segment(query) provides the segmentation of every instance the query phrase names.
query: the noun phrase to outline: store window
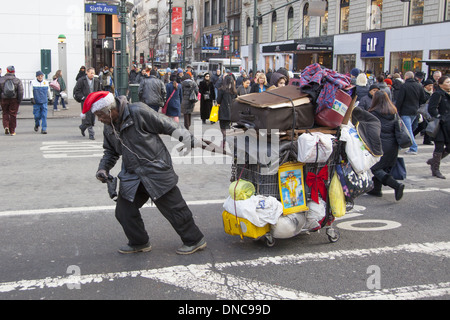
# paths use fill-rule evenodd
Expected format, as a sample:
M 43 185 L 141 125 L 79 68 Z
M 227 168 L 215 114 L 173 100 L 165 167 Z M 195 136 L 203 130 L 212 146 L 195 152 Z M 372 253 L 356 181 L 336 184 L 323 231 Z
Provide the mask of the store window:
M 204 18 L 204 25 L 205 27 L 210 26 L 210 3 L 208 0 L 206 3 L 205 1 Z
M 349 11 L 350 5 L 349 7 L 350 0 L 341 0 L 340 3 L 340 33 L 348 33 L 349 29 Z
M 294 39 L 294 11 L 293 7 L 290 7 L 288 11 L 287 20 L 287 39 Z
M 326 1 L 326 7 L 324 17 L 323 15 L 320 19 L 320 36 L 326 36 L 328 33 L 328 1 Z
M 409 23 L 410 25 L 414 25 L 423 24 L 424 3 L 424 0 L 411 0 L 410 3 L 410 8 Z
M 272 14 L 271 27 L 271 40 L 272 42 L 276 41 L 277 27 L 277 17 L 276 12 L 275 10 Z
M 444 50 L 430 50 L 430 54 L 429 55 L 430 59 L 437 60 L 449 60 L 450 62 L 450 49 L 446 49 Z M 448 65 L 430 65 L 429 68 L 429 74 L 431 74 L 435 71 L 441 71 L 442 75 L 445 75 L 450 76 L 450 66 Z
M 446 60 L 450 60 L 450 49 L 445 49 L 447 50 L 430 50 L 430 55 L 429 53 L 430 59 L 437 59 L 442 60 L 442 59 Z
M 352 69 L 355 68 L 356 64 L 356 55 L 354 54 L 349 54 L 345 55 L 337 55 L 337 72 L 345 74 L 349 74 Z
M 302 37 L 304 38 L 308 38 L 309 36 L 310 18 L 309 14 L 308 16 L 308 11 L 309 5 L 310 4 L 306 3 L 303 8 L 303 24 Z
M 258 43 L 262 43 L 262 38 L 263 22 L 263 18 L 259 15 L 261 15 L 261 12 L 258 12 L 257 16 L 260 16 L 258 19 L 257 30 L 257 35 Z
M 414 71 L 412 72 L 422 71 L 422 62 L 418 62 L 423 58 L 423 51 L 408 51 L 406 52 L 392 52 L 390 55 L 390 67 L 389 71 L 392 73 L 400 72 L 403 74 L 408 71 Z
M 252 42 L 250 38 L 251 22 L 251 20 L 249 16 L 246 21 L 246 43 L 247 45 L 251 43 Z
M 219 23 L 221 23 L 225 22 L 225 0 L 219 0 Z
M 370 17 L 368 21 L 369 23 L 369 30 L 380 29 L 381 29 L 382 15 L 382 10 L 383 0 L 371 0 L 370 11 Z
M 211 8 L 212 14 L 211 21 L 211 25 L 213 25 L 217 24 L 217 0 L 212 0 L 212 10 Z

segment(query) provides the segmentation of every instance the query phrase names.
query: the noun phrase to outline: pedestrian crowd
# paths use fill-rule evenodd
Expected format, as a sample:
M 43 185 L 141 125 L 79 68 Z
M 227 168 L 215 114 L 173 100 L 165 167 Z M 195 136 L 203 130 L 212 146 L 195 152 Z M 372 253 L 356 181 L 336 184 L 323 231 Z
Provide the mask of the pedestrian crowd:
M 188 131 L 191 126 L 195 103 L 200 100 L 200 117 L 203 124 L 216 122 L 209 119 L 213 105 L 219 105 L 218 119 L 225 146 L 226 130 L 231 127 L 231 107 L 237 96 L 253 93 L 263 92 L 272 88 L 287 85 L 293 74 L 283 67 L 275 71 L 269 69 L 267 73 L 260 71 L 246 73 L 244 69 L 237 78 L 228 70 L 218 70 L 214 73 L 205 73 L 197 85 L 198 77 L 189 64 L 185 70 L 178 68 L 173 70 L 168 68 L 162 72 L 156 67 L 145 67 L 141 70 L 134 64 L 129 74 L 129 84 L 139 84 L 138 98 L 156 112 L 161 112 L 179 124 L 182 113 L 184 126 Z M 432 157 L 427 161 L 433 176 L 444 179 L 439 169 L 441 160 L 448 155 L 450 148 L 450 119 L 449 78 L 437 71 L 427 80 L 422 72 L 407 71 L 403 77 L 400 73 L 375 75 L 354 68 L 350 73 L 352 83 L 355 87 L 358 106 L 375 114 L 383 124 L 383 131 L 389 126 L 381 115 L 391 115 L 396 110 L 412 138 L 418 135 L 423 136 L 423 144 L 436 145 Z M 48 103 L 53 104 L 53 112 L 59 112 L 58 105 L 62 104 L 62 110 L 66 110 L 67 89 L 62 70 L 57 70 L 51 81 L 45 80 L 42 71 L 36 71 L 36 78 L 31 82 L 32 90 L 31 99 L 35 121 L 34 131 L 47 134 L 47 121 Z M 3 125 L 5 134 L 16 135 L 17 114 L 24 90 L 22 83 L 15 75 L 15 66 L 8 66 L 5 75 L 0 79 L 1 104 L 3 111 Z M 85 100 L 90 93 L 101 91 L 107 91 L 119 96 L 115 86 L 113 68 L 105 65 L 97 77 L 94 68 L 81 67 L 77 76 L 73 94 L 74 99 L 81 104 L 81 110 Z M 84 137 L 87 131 L 90 139 L 95 140 L 95 116 L 88 111 L 83 117 L 79 129 Z M 425 133 L 428 123 L 439 117 L 441 127 L 438 135 L 432 138 Z M 416 155 L 418 148 L 414 138 L 412 144 L 405 154 Z M 385 172 L 393 165 L 391 161 L 386 164 Z M 380 94 L 375 98 L 378 92 L 385 93 L 387 100 Z M 130 91 L 127 99 L 131 98 Z M 379 183 L 375 179 L 377 188 Z

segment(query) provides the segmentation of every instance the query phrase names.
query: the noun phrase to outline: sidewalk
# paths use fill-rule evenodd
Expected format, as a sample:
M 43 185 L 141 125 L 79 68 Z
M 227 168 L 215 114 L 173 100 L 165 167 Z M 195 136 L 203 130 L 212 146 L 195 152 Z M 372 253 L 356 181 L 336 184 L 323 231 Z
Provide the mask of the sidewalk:
M 77 102 L 73 99 L 70 99 L 66 105 L 69 109 L 67 110 L 63 110 L 61 105 L 57 106 L 60 111 L 56 112 L 53 111 L 53 105 L 48 105 L 48 112 L 47 119 L 68 118 L 80 118 L 81 110 L 81 104 Z M 20 105 L 19 109 L 19 113 L 16 119 L 34 119 L 33 110 L 33 105 L 28 101 L 23 101 Z M 200 113 L 200 102 L 197 102 L 193 112 L 194 115 Z M 0 119 L 2 116 L 0 113 Z

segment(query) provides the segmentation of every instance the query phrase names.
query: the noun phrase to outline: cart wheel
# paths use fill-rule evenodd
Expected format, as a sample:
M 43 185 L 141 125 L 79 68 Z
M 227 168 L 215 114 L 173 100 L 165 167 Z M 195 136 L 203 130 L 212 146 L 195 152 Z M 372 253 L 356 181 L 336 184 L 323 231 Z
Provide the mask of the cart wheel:
M 272 236 L 271 234 L 266 234 L 265 237 L 265 243 L 267 247 L 273 247 L 275 244 L 275 240 Z
M 339 240 L 340 236 L 340 234 L 338 230 L 333 228 L 328 228 L 326 231 L 326 233 L 330 242 L 333 243 L 337 242 Z

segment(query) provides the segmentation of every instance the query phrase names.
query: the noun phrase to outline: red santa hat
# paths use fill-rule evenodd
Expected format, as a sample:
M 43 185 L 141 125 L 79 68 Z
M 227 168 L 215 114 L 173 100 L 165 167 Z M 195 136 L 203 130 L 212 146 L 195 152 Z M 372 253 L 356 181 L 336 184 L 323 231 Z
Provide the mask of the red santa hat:
M 83 107 L 81 117 L 84 118 L 86 113 L 90 110 L 93 113 L 109 106 L 115 102 L 115 100 L 114 96 L 111 92 L 107 91 L 97 91 L 99 92 L 94 92 L 88 95 L 83 104 Z

